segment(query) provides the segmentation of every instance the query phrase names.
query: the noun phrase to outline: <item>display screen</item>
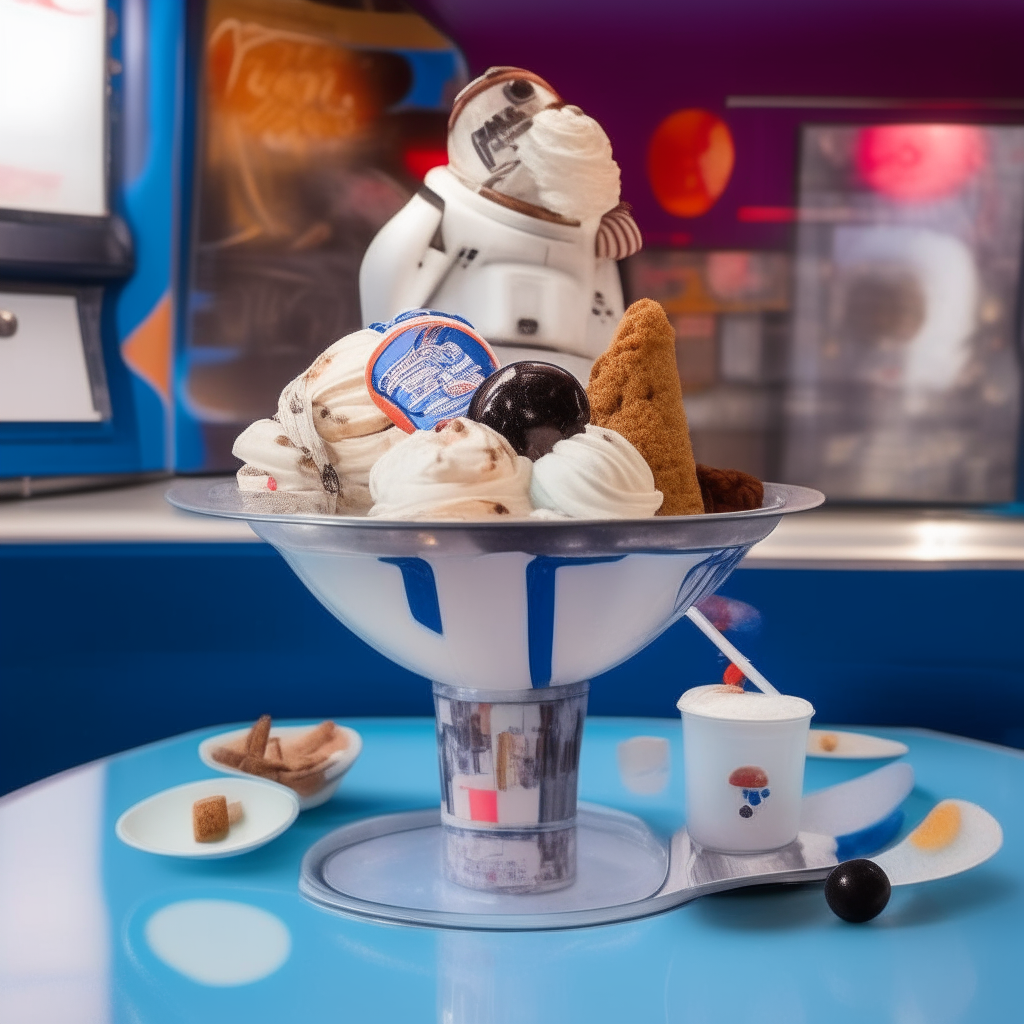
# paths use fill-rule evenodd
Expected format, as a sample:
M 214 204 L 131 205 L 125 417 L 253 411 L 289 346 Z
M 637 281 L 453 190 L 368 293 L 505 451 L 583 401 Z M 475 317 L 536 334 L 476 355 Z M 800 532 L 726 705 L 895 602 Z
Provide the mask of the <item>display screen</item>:
M 230 448 L 241 427 L 274 411 L 282 388 L 332 342 L 361 326 L 358 275 L 364 252 L 375 234 L 407 201 L 431 164 L 446 162 L 446 126 L 451 99 L 464 82 L 462 59 L 451 43 L 412 10 L 395 3 L 358 7 L 298 1 L 275 5 L 259 0 L 210 0 L 205 9 L 204 62 L 194 199 L 196 206 L 183 376 L 184 402 L 189 416 L 202 425 L 201 448 L 184 420 L 180 426 L 179 467 L 191 469 L 234 469 Z
M 106 8 L 104 0 L 0 0 L 0 208 L 48 213 L 100 216 L 108 213 L 105 176 Z
M 1024 216 L 1024 128 L 926 123 L 805 127 L 803 135 L 792 348 L 786 408 L 784 480 L 817 486 L 834 499 L 972 502 L 1010 501 L 1015 494 L 1021 386 L 1015 320 Z

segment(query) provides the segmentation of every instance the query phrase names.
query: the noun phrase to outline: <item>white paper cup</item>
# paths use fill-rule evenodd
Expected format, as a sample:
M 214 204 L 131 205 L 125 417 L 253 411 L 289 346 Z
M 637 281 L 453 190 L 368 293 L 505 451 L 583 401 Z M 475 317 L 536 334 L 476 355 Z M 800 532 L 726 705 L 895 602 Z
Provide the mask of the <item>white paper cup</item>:
M 800 697 L 739 691 L 731 686 L 703 686 L 687 690 L 676 704 L 682 714 L 687 815 L 686 828 L 693 841 L 704 848 L 725 853 L 763 852 L 785 846 L 796 838 L 799 827 L 807 736 L 814 707 Z

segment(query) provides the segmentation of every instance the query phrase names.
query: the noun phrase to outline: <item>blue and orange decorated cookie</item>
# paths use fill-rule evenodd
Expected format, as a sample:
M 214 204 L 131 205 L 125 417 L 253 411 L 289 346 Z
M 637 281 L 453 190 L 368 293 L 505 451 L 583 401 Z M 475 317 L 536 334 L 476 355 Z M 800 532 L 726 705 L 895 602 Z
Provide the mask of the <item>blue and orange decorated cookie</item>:
M 484 339 L 477 334 L 469 322 L 455 315 L 423 309 L 402 313 L 387 324 L 371 324 L 372 328 L 383 333 L 382 341 L 369 358 L 366 369 L 366 386 L 371 399 L 397 426 L 406 431 L 429 430 L 449 420 L 465 415 L 476 388 L 499 367 L 498 359 Z

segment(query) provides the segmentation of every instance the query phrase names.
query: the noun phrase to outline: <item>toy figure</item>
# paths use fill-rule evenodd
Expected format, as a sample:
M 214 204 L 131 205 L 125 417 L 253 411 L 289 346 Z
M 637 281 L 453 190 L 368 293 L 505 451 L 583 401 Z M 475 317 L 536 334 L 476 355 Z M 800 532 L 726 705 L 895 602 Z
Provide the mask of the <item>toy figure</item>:
M 576 107 L 565 104 L 551 86 L 537 75 L 519 68 L 498 67 L 471 82 L 456 98 L 449 123 L 448 166 L 431 169 L 418 193 L 377 233 L 364 258 L 359 276 L 363 322 L 386 321 L 409 307 L 431 307 L 464 316 L 496 348 L 503 363 L 534 356 L 558 363 L 586 381 L 591 363 L 607 346 L 625 309 L 616 261 L 640 250 L 643 241 L 627 204 L 620 202 L 620 175 L 607 137 L 599 124 Z

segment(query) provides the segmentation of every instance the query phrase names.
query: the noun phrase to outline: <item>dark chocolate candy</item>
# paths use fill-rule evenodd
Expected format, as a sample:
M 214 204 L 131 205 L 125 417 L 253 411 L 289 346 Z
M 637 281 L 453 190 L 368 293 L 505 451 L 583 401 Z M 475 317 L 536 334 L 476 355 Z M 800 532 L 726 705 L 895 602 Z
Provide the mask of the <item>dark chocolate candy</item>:
M 831 910 L 842 919 L 852 923 L 863 923 L 876 917 L 887 905 L 891 892 L 891 885 L 883 869 L 871 860 L 863 859 L 855 859 L 841 863 L 832 870 L 826 881 L 824 891 L 826 900 Z
M 583 432 L 590 418 L 590 408 L 585 389 L 570 372 L 553 364 L 531 361 L 521 361 L 504 366 L 493 373 L 477 388 L 469 407 L 468 418 L 482 423 L 502 434 L 518 453 L 535 461 L 549 452 L 558 441 Z

